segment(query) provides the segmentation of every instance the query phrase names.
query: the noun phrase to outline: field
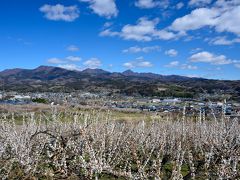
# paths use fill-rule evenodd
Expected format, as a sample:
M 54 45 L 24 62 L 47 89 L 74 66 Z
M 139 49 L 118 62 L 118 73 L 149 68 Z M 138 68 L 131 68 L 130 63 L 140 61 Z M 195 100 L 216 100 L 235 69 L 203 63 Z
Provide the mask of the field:
M 105 110 L 89 110 L 75 109 L 59 107 L 45 107 L 39 110 L 39 107 L 27 111 L 20 107 L 14 107 L 19 110 L 17 111 L 8 107 L 1 113 L 0 120 L 0 175 L 1 179 L 96 179 L 170 179 L 174 180 L 187 179 L 240 179 L 240 126 L 239 119 L 231 119 L 225 118 L 206 120 L 204 117 L 198 118 L 198 120 L 185 117 L 184 111 L 181 117 L 162 116 L 157 114 L 151 115 L 144 113 L 135 113 L 113 112 Z

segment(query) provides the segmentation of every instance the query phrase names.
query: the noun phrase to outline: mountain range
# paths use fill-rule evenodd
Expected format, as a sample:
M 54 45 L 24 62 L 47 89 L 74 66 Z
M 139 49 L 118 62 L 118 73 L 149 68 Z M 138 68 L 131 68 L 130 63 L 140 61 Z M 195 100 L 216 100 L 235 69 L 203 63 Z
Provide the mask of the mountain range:
M 69 92 L 81 90 L 81 91 L 98 92 L 120 93 L 128 95 L 157 96 L 173 96 L 192 97 L 204 93 L 217 94 L 215 93 L 224 94 L 229 94 L 235 98 L 239 98 L 240 92 L 240 81 L 215 80 L 200 78 L 193 78 L 175 75 L 163 75 L 151 73 L 139 73 L 128 70 L 121 73 L 119 72 L 110 72 L 100 69 L 86 69 L 82 71 L 73 71 L 57 67 L 47 66 L 41 66 L 35 69 L 22 69 L 18 68 L 14 69 L 8 69 L 0 72 L 0 83 L 1 87 L 8 91 L 35 92 Z

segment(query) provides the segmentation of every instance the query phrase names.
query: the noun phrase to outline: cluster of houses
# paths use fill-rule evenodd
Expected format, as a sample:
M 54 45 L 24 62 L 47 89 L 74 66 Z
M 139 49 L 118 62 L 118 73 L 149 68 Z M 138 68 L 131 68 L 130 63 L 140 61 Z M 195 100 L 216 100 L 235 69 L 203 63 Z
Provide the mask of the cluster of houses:
M 224 113 L 229 116 L 236 115 L 240 115 L 240 103 L 215 102 L 206 102 L 202 100 L 197 99 L 183 98 L 162 98 L 140 97 L 131 97 L 122 95 L 114 96 L 110 96 L 106 94 L 101 94 L 86 92 L 60 93 L 24 93 L 10 92 L 6 93 L 0 92 L 0 103 L 19 104 L 28 104 L 33 103 L 33 99 L 39 98 L 46 99 L 49 104 L 67 104 L 76 106 L 80 104 L 81 105 L 85 105 L 98 104 L 99 106 L 103 106 L 110 109 L 133 109 L 143 111 L 166 112 L 164 113 L 177 112 L 183 112 L 184 109 L 189 114 L 195 114 L 200 112 L 198 111 L 202 111 L 207 114 L 213 112 L 216 114 L 220 114 Z
M 135 101 L 131 100 L 131 101 L 127 100 L 123 101 L 110 101 L 105 103 L 105 106 L 112 109 L 116 108 L 125 109 L 137 109 L 143 111 L 149 111 L 169 113 L 174 112 L 179 113 L 185 111 L 186 114 L 189 115 L 199 114 L 201 112 L 207 114 L 205 115 L 214 113 L 216 116 L 224 114 L 224 115 L 233 116 L 239 116 L 240 114 L 240 103 L 215 102 L 205 102 L 194 99 L 182 99 L 178 98 L 158 99 L 145 98 L 143 99 L 135 99 Z
M 39 93 L 28 93 L 8 92 L 6 93 L 0 92 L 0 103 L 17 104 L 26 104 L 33 103 L 33 100 L 36 99 L 43 99 L 50 104 L 54 102 L 54 104 L 67 104 L 65 103 L 72 104 L 80 104 L 84 101 L 87 101 L 93 99 L 100 99 L 105 95 L 103 94 L 97 94 L 86 92 L 78 93 L 72 92 L 74 93 L 60 93 L 62 92 L 56 93 L 49 92 Z
M 159 101 L 159 104 L 152 104 L 145 102 L 147 103 L 140 102 L 142 103 L 137 102 L 119 101 L 121 102 L 114 101 L 116 102 L 107 102 L 106 101 L 105 106 L 112 109 L 118 108 L 119 109 L 137 109 L 143 111 L 150 111 L 167 112 L 174 112 L 181 111 L 183 108 L 179 106 L 174 105 L 162 104 Z
M 27 104 L 31 103 L 31 96 L 27 95 L 20 95 L 16 93 L 9 93 L 5 94 L 1 92 L 0 93 L 0 104 Z

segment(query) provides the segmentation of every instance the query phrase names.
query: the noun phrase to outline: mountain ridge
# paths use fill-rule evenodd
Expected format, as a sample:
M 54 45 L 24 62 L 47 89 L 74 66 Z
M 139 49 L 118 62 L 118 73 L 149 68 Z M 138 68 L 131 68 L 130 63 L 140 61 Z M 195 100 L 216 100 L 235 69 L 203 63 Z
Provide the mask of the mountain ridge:
M 9 91 L 19 91 L 27 92 L 29 91 L 40 92 L 52 91 L 57 92 L 66 91 L 71 92 L 80 90 L 94 92 L 116 92 L 130 95 L 139 94 L 145 96 L 187 96 L 191 97 L 199 94 L 205 91 L 211 93 L 231 94 L 239 98 L 240 94 L 240 81 L 218 80 L 181 76 L 177 75 L 163 75 L 151 73 L 140 73 L 129 70 L 122 72 L 111 72 L 100 69 L 87 69 L 80 71 L 74 71 L 52 66 L 40 66 L 34 69 L 24 69 L 18 68 L 5 70 L 0 72 L 0 87 L 4 84 L 4 88 Z M 161 89 L 167 89 L 167 91 L 163 93 Z
M 1 71 L 0 72 L 0 76 L 8 75 L 12 75 L 17 74 L 22 71 L 26 71 L 30 72 L 31 71 L 37 73 L 35 72 L 47 71 L 45 72 L 50 72 L 54 70 L 61 70 L 65 72 L 71 72 L 88 74 L 92 74 L 96 75 L 103 74 L 121 74 L 125 76 L 141 76 L 152 77 L 156 76 L 163 77 L 184 77 L 190 79 L 204 79 L 206 78 L 196 77 L 190 77 L 179 75 L 163 75 L 155 73 L 147 72 L 135 72 L 129 69 L 125 71 L 121 72 L 112 72 L 97 68 L 94 69 L 88 68 L 85 69 L 80 71 L 74 70 L 70 70 L 59 67 L 51 66 L 46 66 L 42 65 L 36 68 L 32 69 L 17 68 L 9 69 L 8 69 Z

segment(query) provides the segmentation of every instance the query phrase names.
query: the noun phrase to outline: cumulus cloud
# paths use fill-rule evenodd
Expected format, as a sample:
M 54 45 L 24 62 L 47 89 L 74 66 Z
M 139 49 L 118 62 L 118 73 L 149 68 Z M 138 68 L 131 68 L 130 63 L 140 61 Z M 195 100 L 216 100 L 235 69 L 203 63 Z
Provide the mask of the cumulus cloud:
M 92 58 L 88 60 L 83 63 L 83 65 L 87 67 L 88 68 L 95 69 L 101 67 L 102 65 L 101 61 L 97 58 Z
M 148 68 L 153 67 L 153 64 L 149 61 L 144 60 L 144 58 L 142 57 L 137 58 L 136 60 L 127 62 L 123 64 L 124 67 L 129 69 L 138 68 Z
M 173 61 L 168 64 L 164 66 L 166 67 L 170 67 L 168 68 L 177 67 L 178 67 L 180 63 L 179 61 Z
M 184 3 L 183 2 L 179 2 L 176 6 L 176 9 L 180 9 L 184 7 Z
M 230 32 L 235 34 L 239 36 L 240 36 L 240 4 L 239 6 L 233 7 L 227 10 L 218 18 L 217 17 L 217 22 L 215 26 L 215 29 L 219 32 Z
M 170 31 L 164 29 L 162 30 L 158 30 L 153 33 L 155 34 L 153 34 L 156 39 L 167 40 L 176 39 L 186 34 L 181 32 L 179 33 L 174 33 Z
M 206 51 L 202 51 L 204 52 L 201 52 L 194 54 L 189 58 L 190 62 L 198 62 L 209 63 L 215 65 L 224 65 L 233 63 L 234 62 L 230 59 L 229 59 L 224 55 L 216 55 L 212 53 Z
M 176 19 L 172 24 L 170 28 L 173 30 L 178 31 L 186 31 L 199 29 L 205 26 L 214 26 L 212 25 L 216 24 L 216 19 L 219 15 L 219 13 L 217 10 L 213 10 L 205 8 L 200 8 L 191 12 L 191 14 L 189 14 L 180 18 Z
M 209 28 L 214 31 L 218 33 L 230 33 L 236 36 L 237 41 L 227 41 L 227 39 L 219 39 L 213 44 L 220 45 L 218 44 L 224 45 L 222 44 L 228 45 L 237 42 L 240 36 L 240 1 L 236 0 L 220 0 L 213 2 L 209 0 L 193 0 L 188 3 L 193 4 L 191 5 L 210 4 L 209 6 L 205 7 L 198 7 L 190 12 L 190 13 L 183 16 L 175 19 L 170 25 L 161 29 L 158 28 L 159 22 L 160 22 L 159 18 L 151 19 L 144 17 L 139 18 L 135 24 L 126 24 L 119 31 L 114 30 L 110 27 L 105 27 L 103 31 L 99 34 L 102 36 L 108 36 L 112 37 L 117 36 L 122 38 L 126 40 L 145 41 L 160 40 L 168 40 L 177 39 L 181 37 L 188 37 L 185 39 L 190 39 L 194 36 L 188 36 L 190 31 L 195 31 L 199 30 L 203 28 Z M 156 1 L 145 0 L 141 2 L 147 6 L 145 7 L 152 7 Z M 183 5 L 180 1 L 179 8 Z M 135 2 L 140 4 L 140 1 Z
M 112 26 L 114 24 L 111 22 L 106 22 L 105 24 L 104 22 L 103 28 L 107 28 Z
M 69 70 L 74 71 L 81 71 L 81 67 L 78 66 L 74 64 L 60 64 L 62 65 L 58 65 L 58 67 Z
M 94 13 L 100 15 L 98 16 L 103 16 L 107 18 L 116 17 L 118 14 L 118 10 L 116 5 L 115 0 L 78 0 L 81 2 L 86 2 L 90 4 L 90 9 L 92 9 Z
M 135 6 L 140 7 L 138 8 L 148 9 L 156 7 L 160 7 L 165 9 L 166 8 L 169 6 L 169 1 L 167 0 L 138 0 L 135 2 Z
M 75 45 L 71 45 L 67 47 L 67 51 L 75 52 L 79 51 L 79 48 Z
M 46 61 L 50 64 L 62 64 L 70 62 L 77 62 L 81 61 L 81 57 L 75 56 L 69 56 L 63 59 L 57 58 L 51 58 Z
M 60 64 L 65 63 L 65 61 L 58 58 L 51 58 L 46 61 L 50 64 Z
M 198 67 L 193 65 L 187 64 L 183 64 L 179 67 L 182 69 L 187 70 L 194 70 L 198 69 Z
M 103 37 L 106 36 L 112 37 L 117 36 L 118 36 L 121 34 L 118 32 L 111 31 L 111 29 L 106 29 L 102 31 L 101 31 L 99 35 Z
M 221 36 L 214 38 L 209 41 L 211 43 L 209 44 L 220 45 L 231 45 L 235 43 L 240 43 L 240 38 L 229 39 L 225 36 Z
M 77 62 L 81 61 L 81 58 L 77 56 L 70 56 L 66 57 L 66 60 L 74 62 Z
M 191 54 L 194 54 L 200 51 L 202 51 L 202 48 L 198 48 L 200 47 L 192 49 L 191 50 L 189 53 Z
M 190 0 L 189 3 L 190 6 L 194 6 L 197 7 L 201 6 L 201 7 L 209 4 L 213 1 L 211 0 Z
M 164 66 L 166 67 L 171 68 L 177 68 L 185 70 L 195 70 L 199 68 L 196 66 L 195 66 L 188 64 L 182 64 L 178 61 L 173 61 L 168 64 Z
M 216 32 L 229 32 L 234 34 L 238 36 L 240 36 L 240 1 L 229 1 L 219 0 L 212 6 L 214 7 L 206 8 L 199 8 L 192 11 L 191 13 L 184 16 L 176 19 L 169 28 L 170 29 L 174 31 L 185 32 L 192 30 L 197 30 L 202 28 L 207 27 L 213 28 Z
M 123 64 L 123 66 L 129 69 L 135 68 L 135 67 L 132 62 L 127 62 Z
M 139 41 L 148 41 L 152 40 L 153 37 L 151 36 L 155 33 L 156 29 L 156 25 L 159 23 L 159 19 L 149 20 L 146 18 L 141 18 L 137 21 L 139 22 L 135 25 L 125 25 L 122 29 L 122 31 L 121 36 L 125 39 L 131 39 Z
M 157 18 L 150 20 L 149 19 L 145 17 L 140 17 L 136 24 L 132 25 L 133 24 L 128 24 L 124 26 L 123 27 L 120 32 L 113 31 L 110 29 L 106 29 L 99 34 L 102 36 L 109 36 L 114 37 L 112 36 L 117 36 L 121 37 L 126 40 L 145 41 L 151 41 L 155 39 L 160 39 L 167 40 L 177 38 L 181 36 L 181 33 L 174 33 L 167 30 L 166 29 L 158 30 L 156 26 L 159 24 L 159 19 Z
M 123 50 L 122 52 L 125 53 L 148 53 L 152 51 L 159 51 L 160 49 L 160 47 L 158 46 L 148 46 L 144 47 L 134 46 L 133 47 L 129 47 L 129 48 Z
M 165 54 L 171 57 L 174 57 L 178 55 L 178 51 L 174 49 L 170 49 L 166 51 L 165 50 Z
M 43 5 L 39 10 L 45 14 L 44 17 L 50 20 L 58 21 L 62 20 L 63 21 L 71 22 L 78 18 L 79 16 L 79 12 L 80 12 L 77 6 L 66 6 L 59 4 L 55 5 L 51 5 L 45 4 L 47 5 Z

